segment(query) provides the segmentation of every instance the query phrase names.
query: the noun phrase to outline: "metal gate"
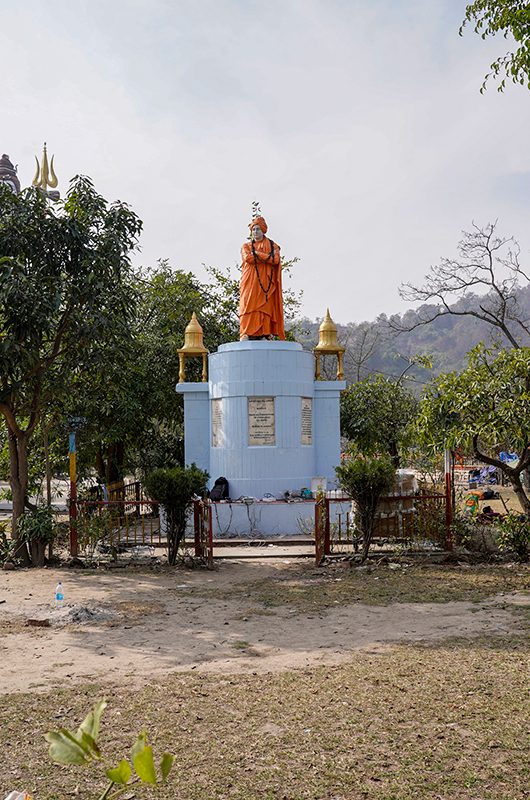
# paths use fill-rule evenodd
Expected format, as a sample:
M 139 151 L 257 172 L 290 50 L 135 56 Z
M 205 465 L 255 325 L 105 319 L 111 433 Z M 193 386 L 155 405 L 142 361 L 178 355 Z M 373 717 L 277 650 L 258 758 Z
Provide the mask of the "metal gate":
M 452 548 L 450 508 L 446 494 L 433 493 L 417 495 L 389 496 L 381 498 L 378 506 L 372 539 L 374 544 L 389 545 L 406 542 L 413 546 L 415 542 L 428 542 L 435 546 L 448 549 Z M 339 498 L 320 498 L 315 504 L 315 561 L 318 566 L 325 556 L 357 553 L 362 540 L 361 532 L 356 529 L 354 515 L 351 511 L 337 511 L 337 505 L 352 502 L 346 497 Z

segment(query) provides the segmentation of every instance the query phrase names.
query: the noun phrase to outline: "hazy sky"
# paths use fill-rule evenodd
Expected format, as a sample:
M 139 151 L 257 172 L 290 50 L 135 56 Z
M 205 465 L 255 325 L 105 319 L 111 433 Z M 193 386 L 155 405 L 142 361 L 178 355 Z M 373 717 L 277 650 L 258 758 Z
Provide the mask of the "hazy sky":
M 34 158 L 47 140 L 63 194 L 73 174 L 88 174 L 105 197 L 127 201 L 144 221 L 141 262 L 152 266 L 161 257 L 204 278 L 202 263 L 224 267 L 237 263 L 255 199 L 259 200 L 272 237 L 287 257 L 299 256 L 291 284 L 304 292 L 302 313 L 313 318 L 323 316 L 327 305 L 338 322 L 358 321 L 405 309 L 397 288 L 403 280 L 418 281 L 441 255 L 453 255 L 462 229 L 498 218 L 500 231 L 518 237 L 528 264 L 530 193 L 530 91 L 512 85 L 501 95 L 493 83 L 484 96 L 478 92 L 489 63 L 510 45 L 502 39 L 484 42 L 470 30 L 457 36 L 466 3 L 453 0 L 58 0 L 0 0 L 0 47 L 1 103 L 0 148 L 18 165 L 21 183 L 28 186 L 34 175 Z

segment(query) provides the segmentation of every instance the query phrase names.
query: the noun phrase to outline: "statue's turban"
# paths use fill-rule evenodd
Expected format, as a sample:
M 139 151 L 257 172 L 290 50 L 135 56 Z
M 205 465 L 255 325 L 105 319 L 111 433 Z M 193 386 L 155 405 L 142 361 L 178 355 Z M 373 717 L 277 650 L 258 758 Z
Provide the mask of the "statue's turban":
M 259 216 L 252 220 L 252 222 L 248 225 L 251 229 L 256 225 L 260 227 L 260 228 L 264 234 L 267 232 L 268 228 L 267 224 L 265 220 L 262 216 Z

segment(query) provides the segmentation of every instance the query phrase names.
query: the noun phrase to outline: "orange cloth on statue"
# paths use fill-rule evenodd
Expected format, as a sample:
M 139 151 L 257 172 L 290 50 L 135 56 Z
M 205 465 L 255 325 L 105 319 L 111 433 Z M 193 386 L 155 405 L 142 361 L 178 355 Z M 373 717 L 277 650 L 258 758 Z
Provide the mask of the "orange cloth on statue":
M 271 240 L 265 237 L 260 241 L 254 241 L 255 259 L 251 242 L 245 243 L 242 248 L 242 273 L 240 287 L 240 334 L 251 336 L 278 336 L 281 340 L 285 340 L 280 257 L 280 247 L 274 243 L 271 259 Z

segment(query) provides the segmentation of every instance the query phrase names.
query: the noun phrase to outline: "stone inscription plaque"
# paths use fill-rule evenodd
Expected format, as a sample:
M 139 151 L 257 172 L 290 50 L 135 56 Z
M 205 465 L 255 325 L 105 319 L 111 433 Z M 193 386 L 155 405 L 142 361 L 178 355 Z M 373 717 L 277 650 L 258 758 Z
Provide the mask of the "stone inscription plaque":
M 301 400 L 301 445 L 312 445 L 312 398 L 303 398 Z
M 275 416 L 274 397 L 255 397 L 253 398 L 248 398 L 248 442 L 249 446 L 275 446 Z
M 222 438 L 223 434 L 222 429 L 222 399 L 213 399 L 211 402 L 211 421 L 212 443 L 212 447 L 220 447 L 222 444 Z

